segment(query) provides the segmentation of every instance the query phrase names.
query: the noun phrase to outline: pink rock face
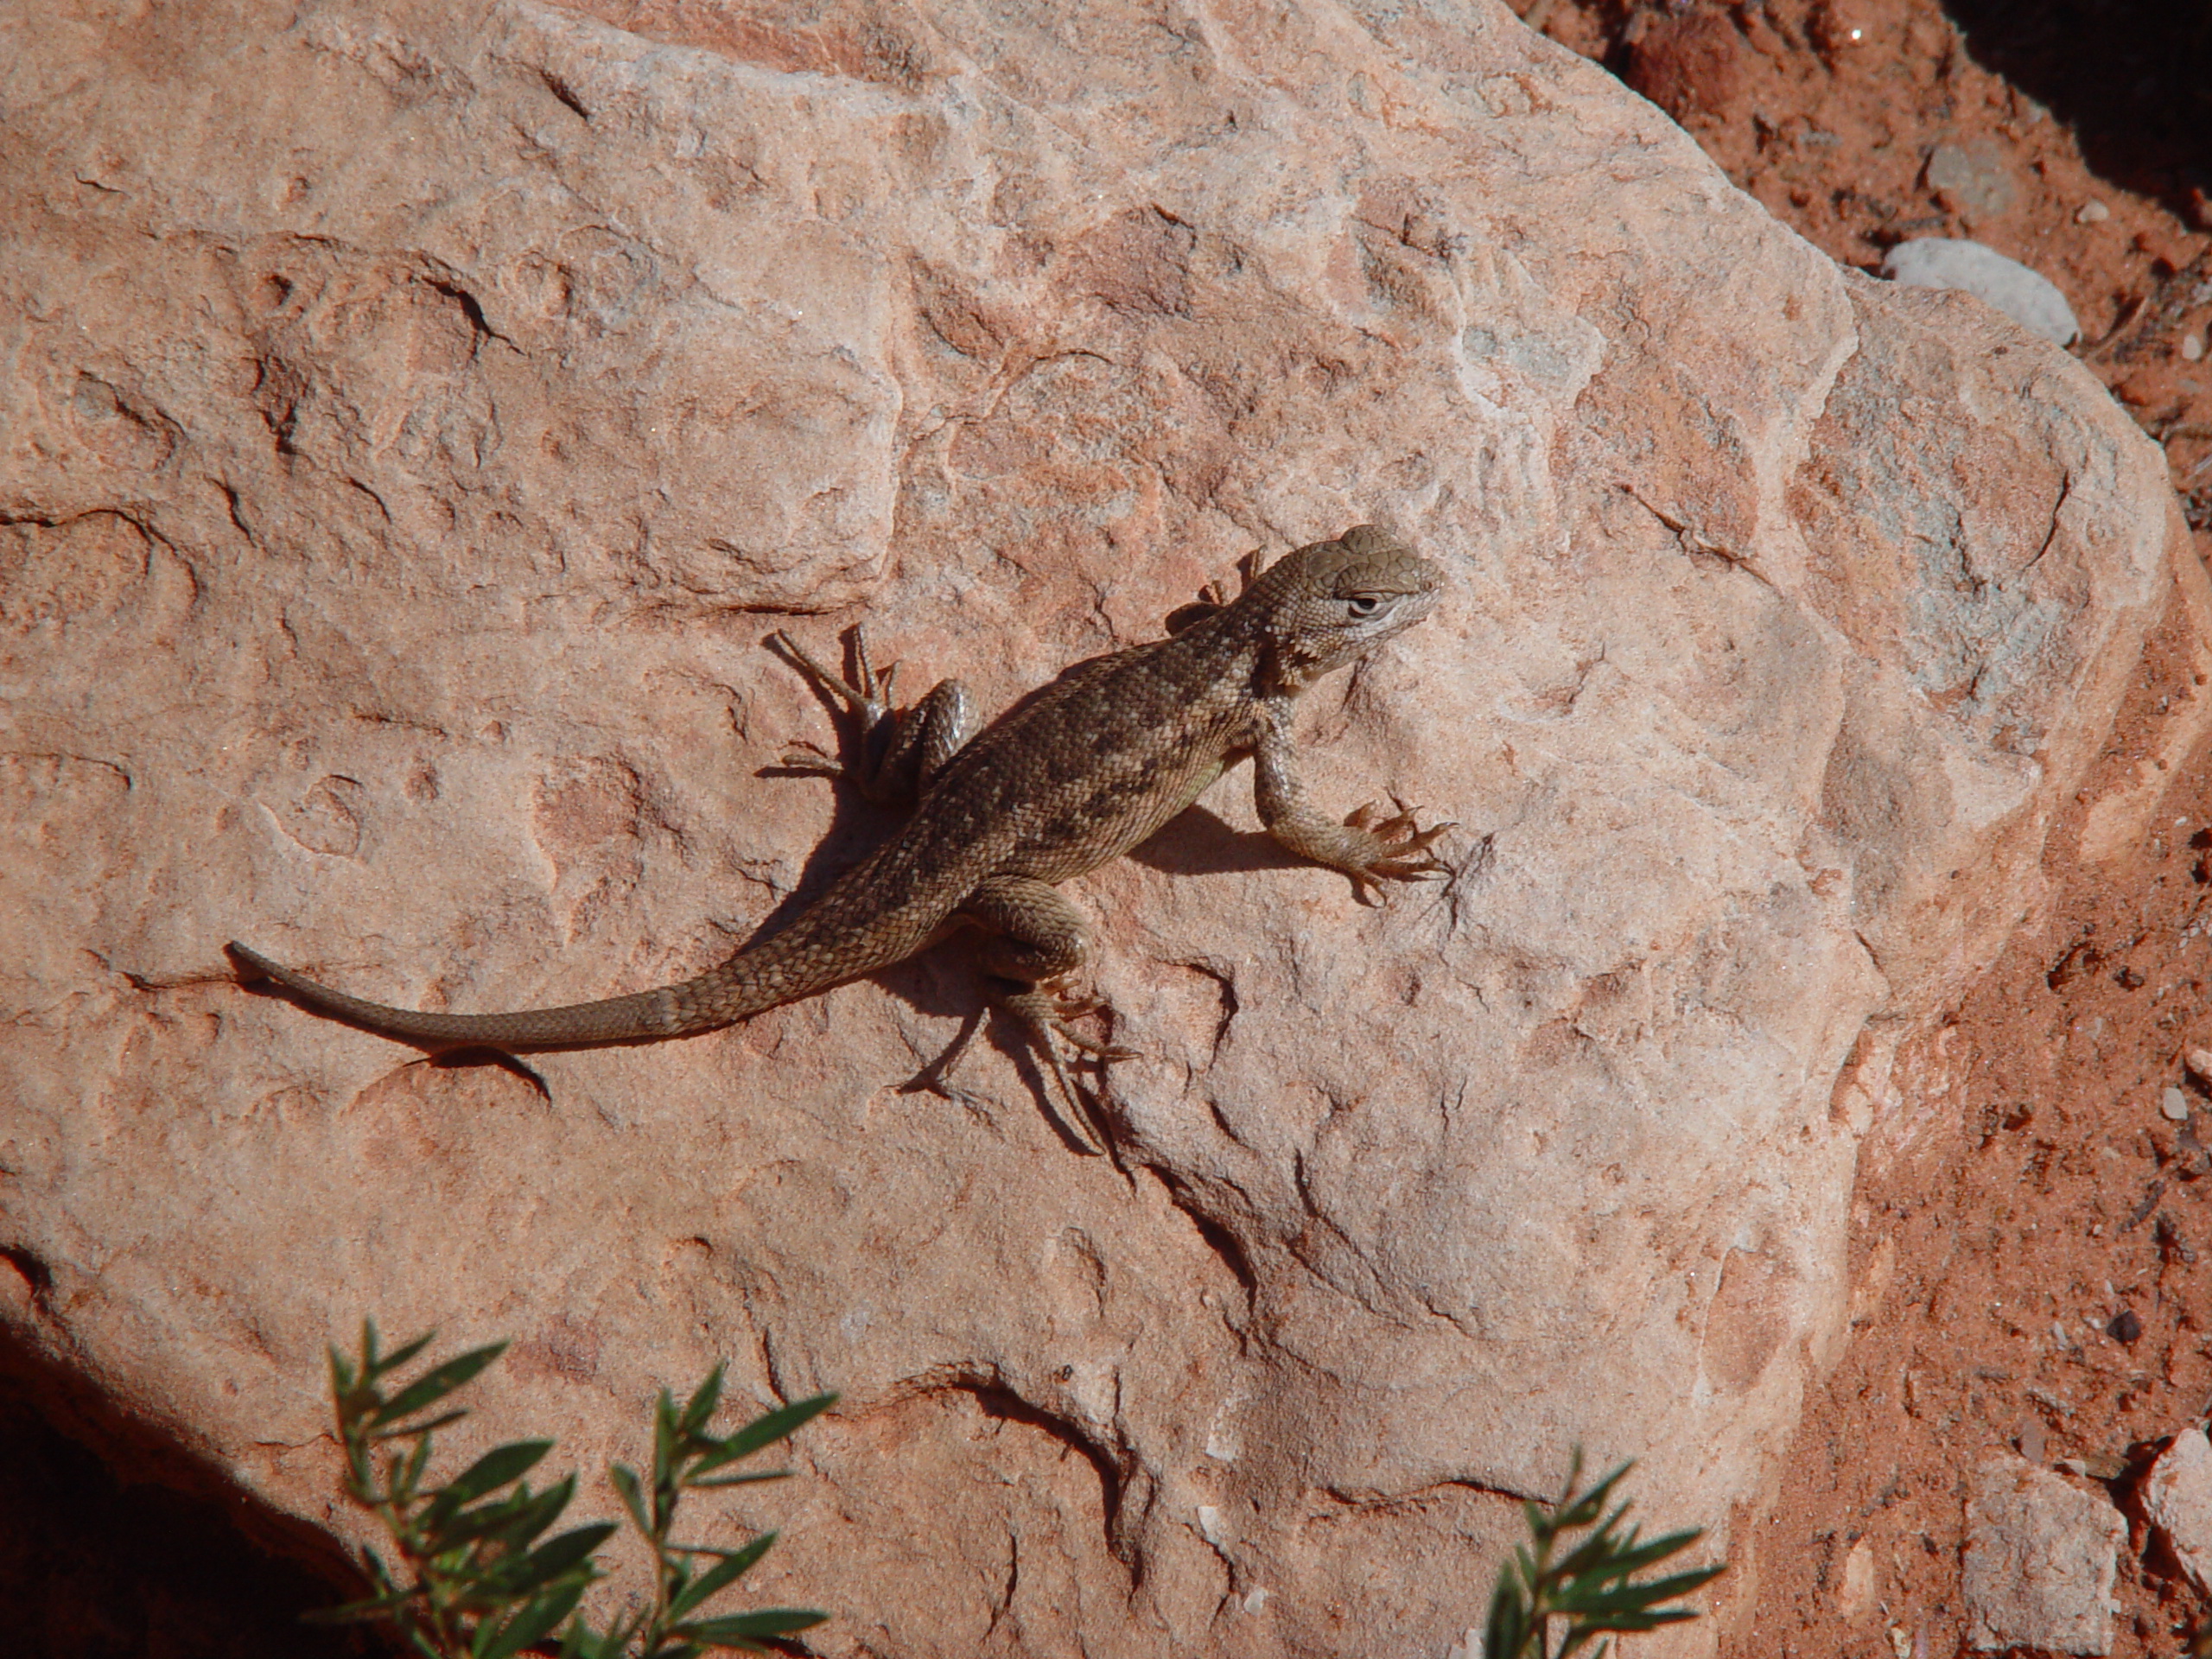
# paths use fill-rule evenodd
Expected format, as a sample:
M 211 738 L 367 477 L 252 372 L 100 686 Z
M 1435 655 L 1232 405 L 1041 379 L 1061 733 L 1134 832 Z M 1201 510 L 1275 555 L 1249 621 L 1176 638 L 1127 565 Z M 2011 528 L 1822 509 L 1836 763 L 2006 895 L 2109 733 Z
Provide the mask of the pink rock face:
M 281 1511 L 341 1532 L 321 1353 L 371 1312 L 391 1331 L 517 1338 L 453 1446 L 550 1433 L 586 1474 L 641 1455 L 644 1402 L 727 1357 L 740 1399 L 844 1393 L 795 1451 L 799 1479 L 733 1499 L 728 1522 L 785 1526 L 760 1593 L 830 1608 L 830 1654 L 1440 1654 L 1478 1623 L 1522 1495 L 1554 1491 L 1577 1441 L 1598 1467 L 1634 1454 L 1643 1513 L 1743 1562 L 1803 1389 L 1843 1332 L 1845 1210 L 1859 1137 L 1897 1106 L 1887 1057 L 1977 974 L 2035 898 L 2037 859 L 2177 581 L 2158 454 L 2070 360 L 1966 302 L 1853 277 L 1773 223 L 1647 105 L 1486 3 L 1457 11 L 825 5 L 796 12 L 517 3 L 30 10 L 0 75 L 11 131 L 0 153 L 0 1309 L 10 1352 L 181 1444 Z M 818 781 L 760 774 L 828 715 L 760 640 L 782 625 L 821 652 L 863 617 L 881 650 L 1001 707 L 1073 660 L 1144 639 L 1236 559 L 1384 523 L 1448 570 L 1438 614 L 1305 707 L 1313 791 L 1340 810 L 1391 789 L 1459 822 L 1453 880 L 1374 912 L 1259 839 L 1242 770 L 1135 855 L 1081 882 L 1131 1060 L 1105 1084 L 1124 1168 L 1070 1150 L 1010 1041 L 970 1055 L 958 1103 L 898 1092 L 978 1006 L 959 947 L 699 1039 L 453 1066 L 239 987 L 219 947 L 240 937 L 345 988 L 413 1006 L 490 1010 L 634 990 L 711 964 L 872 842 L 885 822 Z M 2091 823 L 2116 846 L 2156 804 L 2149 765 Z

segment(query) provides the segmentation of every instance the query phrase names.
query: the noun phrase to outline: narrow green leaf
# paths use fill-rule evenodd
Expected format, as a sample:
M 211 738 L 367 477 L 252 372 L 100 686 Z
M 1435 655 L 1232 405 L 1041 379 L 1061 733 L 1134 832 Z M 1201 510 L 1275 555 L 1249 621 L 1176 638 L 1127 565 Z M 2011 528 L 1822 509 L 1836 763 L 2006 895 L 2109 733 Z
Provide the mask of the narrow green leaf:
M 530 1588 L 541 1585 L 588 1560 L 594 1551 L 618 1530 L 617 1523 L 601 1522 L 590 1523 L 555 1536 L 530 1554 L 525 1561 L 525 1583 Z
M 641 1534 L 651 1537 L 652 1529 L 647 1516 L 643 1495 L 637 1473 L 626 1465 L 615 1464 L 609 1467 L 609 1478 L 623 1504 Z
M 1669 1533 L 1646 1544 L 1637 1532 L 1632 1531 L 1618 1541 L 1606 1559 L 1606 1573 L 1613 1577 L 1627 1577 L 1632 1573 L 1641 1573 L 1648 1566 L 1656 1566 L 1670 1555 L 1677 1555 L 1706 1535 L 1703 1531 Z
M 1641 1570 L 1690 1547 L 1704 1535 L 1702 1529 L 1689 1529 L 1663 1535 L 1647 1543 L 1638 1543 L 1631 1540 L 1631 1547 L 1622 1550 L 1615 1556 L 1614 1564 L 1619 1573 L 1624 1574 Z
M 431 1452 L 431 1441 L 426 1433 L 404 1457 L 393 1459 L 388 1483 L 396 1498 L 404 1497 L 410 1502 L 419 1490 L 421 1479 Z
M 1551 1520 L 1548 1512 L 1534 1501 L 1523 1499 L 1522 1505 L 1524 1523 L 1531 1536 L 1541 1543 L 1552 1535 Z
M 428 1435 L 436 1430 L 460 1421 L 468 1414 L 465 1409 L 454 1409 L 423 1422 L 403 1425 L 375 1433 L 370 1439 L 378 1443 Z
M 435 1537 L 434 1547 L 441 1552 L 482 1539 L 495 1540 L 509 1551 L 521 1550 L 556 1520 L 574 1495 L 575 1477 L 572 1474 L 538 1494 L 531 1494 L 526 1488 L 450 1518 Z
M 692 1469 L 694 1474 L 703 1474 L 732 1461 L 750 1455 L 786 1437 L 836 1403 L 839 1395 L 826 1392 L 765 1414 L 719 1443 L 715 1451 L 704 1456 Z
M 790 1635 L 826 1622 L 827 1615 L 820 1611 L 770 1608 L 688 1623 L 676 1627 L 674 1633 L 711 1646 L 730 1647 L 750 1643 L 754 1639 Z
M 1522 1659 L 1530 1630 L 1530 1614 L 1524 1601 L 1511 1591 L 1502 1574 L 1486 1624 L 1483 1652 L 1485 1659 Z
M 1524 1546 L 1516 1546 L 1515 1563 L 1518 1567 L 1524 1591 L 1529 1596 L 1533 1597 L 1538 1593 L 1544 1576 L 1537 1562 Z
M 791 1478 L 793 1471 L 784 1469 L 766 1471 L 742 1473 L 702 1478 L 696 1477 L 685 1479 L 684 1484 L 687 1489 L 703 1490 L 776 1481 Z
M 437 1499 L 455 1510 L 524 1475 L 548 1454 L 556 1444 L 551 1439 L 510 1443 L 493 1448 L 436 1492 Z
M 688 1401 L 681 1414 L 679 1426 L 687 1435 L 699 1433 L 711 1418 L 718 1405 L 723 1383 L 724 1364 L 717 1363 L 701 1382 Z
M 404 1344 L 401 1348 L 375 1362 L 372 1369 L 378 1375 L 395 1370 L 407 1363 L 429 1346 L 435 1339 L 436 1333 L 433 1329 Z
M 778 1535 L 772 1530 L 757 1536 L 740 1550 L 725 1554 L 715 1567 L 703 1573 L 669 1601 L 668 1618 L 678 1620 L 714 1595 L 734 1582 L 760 1560 L 775 1541 Z
M 574 1610 L 581 1599 L 588 1581 L 580 1579 L 555 1586 L 533 1598 L 501 1624 L 487 1620 L 480 1629 L 474 1649 L 474 1659 L 509 1659 L 522 1649 L 543 1639 Z
M 1633 1535 L 1624 1540 L 1609 1526 L 1599 1528 L 1562 1558 L 1551 1565 L 1551 1576 L 1559 1582 L 1575 1580 L 1609 1564 L 1612 1557 L 1624 1547 L 1634 1544 Z
M 654 1415 L 654 1477 L 656 1488 L 665 1484 L 675 1465 L 677 1434 L 677 1414 L 671 1392 L 664 1388 L 657 1396 Z
M 1653 1601 L 1674 1599 L 1689 1594 L 1720 1576 L 1726 1571 L 1726 1563 L 1721 1563 L 1711 1567 L 1689 1570 L 1633 1587 L 1650 1593 Z
M 1586 1610 L 1598 1611 L 1640 1608 L 1688 1593 L 1719 1575 L 1722 1567 L 1694 1569 L 1659 1580 L 1608 1586 L 1599 1583 L 1573 1586 L 1555 1599 L 1554 1603 L 1561 1611 L 1580 1613 Z
M 626 1647 L 629 1633 L 619 1619 L 603 1632 L 594 1632 L 580 1612 L 564 1632 L 561 1659 L 620 1659 Z
M 1556 1531 L 1579 1530 L 1593 1525 L 1603 1513 L 1612 1484 L 1626 1472 L 1627 1465 L 1624 1465 L 1605 1482 L 1587 1493 L 1569 1501 L 1564 1497 L 1554 1511 L 1553 1522 Z
M 505 1339 L 467 1351 L 432 1369 L 392 1397 L 371 1420 L 372 1426 L 380 1427 L 416 1414 L 471 1381 L 504 1352 L 509 1343 Z
M 351 1623 L 388 1618 L 412 1597 L 411 1592 L 395 1598 L 382 1598 L 345 1604 L 337 1607 L 312 1609 L 300 1614 L 303 1622 L 320 1624 Z

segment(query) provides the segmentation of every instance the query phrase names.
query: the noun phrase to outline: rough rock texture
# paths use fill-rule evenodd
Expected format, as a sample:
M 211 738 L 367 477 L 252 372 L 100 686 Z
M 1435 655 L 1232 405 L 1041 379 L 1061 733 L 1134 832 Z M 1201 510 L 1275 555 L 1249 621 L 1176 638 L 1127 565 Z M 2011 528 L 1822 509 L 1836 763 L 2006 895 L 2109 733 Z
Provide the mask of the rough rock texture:
M 1656 111 L 1494 7 L 1241 9 L 307 4 L 24 14 L 0 63 L 0 1312 L 11 1343 L 293 1514 L 337 1524 L 320 1352 L 359 1317 L 518 1342 L 457 1440 L 550 1431 L 585 1468 L 639 1453 L 640 1402 L 731 1355 L 741 1395 L 846 1394 L 798 1450 L 802 1478 L 732 1507 L 789 1528 L 762 1587 L 838 1610 L 818 1645 L 837 1653 L 1444 1654 L 1479 1617 L 1516 1494 L 1552 1491 L 1576 1440 L 1599 1463 L 1633 1453 L 1649 1520 L 1707 1525 L 1751 1584 L 1757 1513 L 1808 1378 L 1840 1338 L 1845 1200 L 1899 1034 L 1945 1007 L 2036 900 L 2036 859 L 2176 581 L 2158 458 L 2075 364 L 1967 300 L 1849 277 L 1740 197 Z M 688 1043 L 446 1065 L 237 986 L 219 945 L 239 936 L 347 988 L 402 1002 L 486 1009 L 630 990 L 713 962 L 866 845 L 880 823 L 815 782 L 758 774 L 825 712 L 758 643 L 778 613 L 816 646 L 863 614 L 889 652 L 1002 703 L 1072 659 L 1141 638 L 1234 561 L 1376 518 L 1450 569 L 1440 614 L 1307 710 L 1316 793 L 1346 808 L 1388 787 L 1463 822 L 1456 880 L 1374 913 L 1257 838 L 1241 774 L 1134 858 L 1085 882 L 1134 1061 L 1110 1077 L 1127 1174 L 1058 1140 L 1009 1050 L 971 1057 L 965 1106 L 895 1092 L 976 1005 L 959 950 Z M 2149 766 L 2096 823 L 2123 839 L 2157 803 Z
M 2113 1594 L 2119 1549 L 2126 1541 L 2126 1522 L 2110 1503 L 2017 1458 L 2005 1457 L 1982 1464 L 1969 1498 L 1962 1588 L 1967 1605 L 1969 1643 L 1979 1650 L 2024 1649 L 2093 1656 L 2111 1651 Z
M 2145 1513 L 2201 1593 L 2212 1592 L 2212 1446 L 2203 1428 L 2193 1427 L 2179 1433 L 2151 1469 L 2141 1487 Z

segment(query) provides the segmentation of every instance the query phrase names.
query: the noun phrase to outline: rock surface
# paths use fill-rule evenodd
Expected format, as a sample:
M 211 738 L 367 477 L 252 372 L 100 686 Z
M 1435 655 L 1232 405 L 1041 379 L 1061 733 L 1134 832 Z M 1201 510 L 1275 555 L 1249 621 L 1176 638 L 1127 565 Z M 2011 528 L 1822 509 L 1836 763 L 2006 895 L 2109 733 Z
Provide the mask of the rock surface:
M 2201 1593 L 2212 1593 L 2212 1444 L 2202 1427 L 2193 1427 L 2175 1436 L 2172 1445 L 2155 1462 L 2141 1486 L 2145 1513 Z
M 2012 1457 L 1984 1463 L 1969 1500 L 1962 1587 L 1968 1610 L 1968 1641 L 1978 1650 L 2026 1649 L 2089 1656 L 2109 1654 L 2112 1642 L 2112 1600 L 2119 1550 L 2126 1540 L 2126 1522 L 2111 1503 Z
M 1152 14 L 1109 7 L 744 11 L 609 0 L 597 6 L 321 4 L 32 14 L 2 65 L 0 448 L 0 1306 L 11 1354 L 65 1373 L 289 1513 L 339 1527 L 320 1355 L 359 1317 L 518 1342 L 456 1440 L 551 1432 L 586 1470 L 639 1455 L 641 1402 L 729 1356 L 741 1395 L 846 1395 L 797 1450 L 801 1479 L 731 1507 L 788 1529 L 760 1591 L 836 1609 L 825 1653 L 1443 1654 L 1477 1623 L 1520 1495 L 1555 1491 L 1570 1449 L 1643 1459 L 1636 1491 L 1652 1524 L 1700 1524 L 1743 1567 L 1805 1382 L 1840 1340 L 1850 1173 L 1899 1035 L 1959 994 L 2035 900 L 2037 858 L 2175 581 L 2159 459 L 2079 367 L 1953 296 L 1855 279 L 1777 226 L 1650 109 L 1498 8 Z M 235 935 L 371 995 L 474 1010 L 631 990 L 713 962 L 863 848 L 881 823 L 813 783 L 757 773 L 827 716 L 759 640 L 780 619 L 817 647 L 864 614 L 887 651 L 1001 705 L 1074 658 L 1139 639 L 1246 550 L 1312 539 L 1365 518 L 1391 524 L 1452 571 L 1440 614 L 1306 711 L 1316 794 L 1346 807 L 1389 787 L 1464 823 L 1455 881 L 1375 913 L 1258 840 L 1241 775 L 1134 858 L 1083 883 L 1135 1061 L 1109 1079 L 1127 1174 L 1064 1145 L 1008 1052 L 978 1050 L 962 1105 L 895 1092 L 976 1006 L 958 950 L 691 1042 L 448 1065 L 238 987 L 219 948 Z M 2120 837 L 2156 804 L 2150 778 L 2099 819 Z

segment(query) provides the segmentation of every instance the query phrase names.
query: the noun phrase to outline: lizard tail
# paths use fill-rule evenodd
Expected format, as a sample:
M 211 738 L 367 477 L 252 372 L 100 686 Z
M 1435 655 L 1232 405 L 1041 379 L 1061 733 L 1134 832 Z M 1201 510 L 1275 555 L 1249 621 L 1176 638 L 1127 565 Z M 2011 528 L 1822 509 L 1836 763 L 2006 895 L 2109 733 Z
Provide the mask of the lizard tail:
M 689 982 L 625 996 L 559 1007 L 479 1015 L 411 1011 L 372 1001 L 324 986 L 233 941 L 228 950 L 258 974 L 286 988 L 315 1008 L 387 1035 L 445 1045 L 505 1047 L 563 1046 L 669 1037 L 715 1029 L 789 998 L 781 984 L 747 985 L 730 971 L 748 952 Z

